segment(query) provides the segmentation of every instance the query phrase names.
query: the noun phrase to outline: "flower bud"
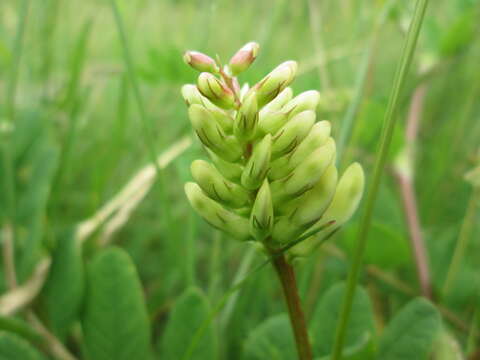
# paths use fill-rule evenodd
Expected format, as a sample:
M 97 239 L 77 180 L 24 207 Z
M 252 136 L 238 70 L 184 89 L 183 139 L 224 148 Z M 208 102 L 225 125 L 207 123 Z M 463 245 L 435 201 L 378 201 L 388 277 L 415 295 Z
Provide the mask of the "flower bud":
M 187 51 L 184 55 L 183 60 L 194 69 L 201 72 L 218 73 L 219 69 L 214 59 L 200 52 L 194 51 Z
M 315 90 L 311 90 L 302 93 L 297 96 L 287 103 L 281 110 L 290 114 L 290 118 L 301 112 L 307 110 L 311 110 L 315 112 L 317 107 L 320 100 L 320 93 Z
M 331 126 L 328 121 L 320 121 L 314 125 L 307 136 L 298 146 L 293 152 L 283 157 L 281 157 L 272 162 L 271 170 L 268 175 L 270 179 L 276 180 L 286 176 L 312 152 L 319 147 L 324 145 L 329 138 Z M 330 138 L 330 142 L 334 140 Z
M 245 142 L 252 139 L 254 136 L 257 128 L 258 120 L 258 109 L 256 96 L 256 92 L 250 92 L 245 98 L 238 111 L 235 119 L 234 126 L 234 133 L 237 138 Z
M 268 113 L 273 112 L 280 111 L 283 106 L 291 100 L 293 96 L 293 92 L 291 88 L 287 87 L 274 99 L 266 105 L 264 106 L 260 112 L 260 120 L 264 115 L 265 117 Z
M 273 214 L 273 206 L 271 194 L 268 181 L 269 180 L 265 179 L 257 194 L 252 210 L 250 218 L 250 232 L 258 241 L 262 241 L 271 233 L 273 226 L 274 219 Z
M 219 111 L 225 113 L 225 112 L 211 102 L 205 97 L 201 94 L 196 85 L 191 84 L 187 84 L 182 87 L 181 91 L 184 99 L 188 107 L 189 106 L 195 104 L 203 105 L 205 107 L 209 110 L 215 111 Z
M 358 206 L 362 196 L 364 188 L 364 173 L 360 163 L 353 163 L 344 172 L 340 179 L 332 202 L 319 222 L 315 226 L 319 226 L 333 220 L 335 221 L 334 227 L 336 228 L 348 221 L 356 210 Z
M 186 102 L 187 106 L 189 106 L 193 104 L 199 104 L 204 105 L 203 99 L 207 100 L 200 94 L 200 93 L 195 85 L 191 84 L 187 84 L 183 86 L 182 86 L 181 90 L 182 96 Z
M 279 204 L 286 200 L 300 196 L 312 188 L 315 184 L 322 176 L 327 168 L 332 162 L 335 156 L 335 146 L 334 142 L 326 142 L 328 143 L 319 148 L 312 153 L 288 176 L 279 180 L 272 182 L 271 188 L 275 204 Z
M 220 157 L 228 161 L 236 161 L 242 156 L 242 150 L 235 138 L 231 136 L 227 136 L 210 111 L 198 104 L 192 104 L 189 109 L 189 116 L 193 127 L 202 143 Z
M 307 136 L 315 121 L 315 113 L 312 111 L 304 111 L 296 116 L 291 120 L 275 134 L 272 140 L 272 157 L 277 158 L 294 150 L 306 136 Z
M 258 94 L 258 103 L 259 107 L 263 107 L 266 104 L 275 99 L 277 95 L 291 83 L 294 79 L 298 66 L 295 61 L 288 61 L 283 63 L 278 66 L 258 83 L 254 87 Z
M 233 127 L 234 121 L 232 117 L 225 111 L 218 108 L 214 109 L 208 109 L 211 113 L 217 122 L 222 128 L 226 133 L 231 134 L 233 131 Z
M 356 162 L 349 166 L 340 179 L 333 200 L 323 215 L 321 219 L 314 224 L 310 229 L 318 229 L 330 223 L 332 224 L 315 235 L 303 241 L 289 250 L 290 257 L 300 257 L 309 255 L 323 240 L 342 225 L 349 220 L 357 208 L 362 196 L 364 188 L 364 175 L 362 167 Z
M 235 76 L 246 70 L 249 66 L 253 63 L 257 56 L 259 48 L 259 44 L 255 42 L 250 42 L 245 45 L 231 58 L 229 62 L 229 66 L 231 73 Z
M 213 199 L 224 203 L 234 208 L 238 208 L 247 204 L 249 200 L 249 194 L 241 187 L 227 180 L 219 173 L 217 169 L 207 162 L 202 160 L 195 160 L 191 165 L 191 172 L 194 179 L 206 194 Z
M 272 139 L 270 134 L 267 134 L 261 141 L 254 146 L 254 150 L 245 167 L 242 174 L 241 182 L 244 187 L 250 190 L 255 190 L 261 185 L 269 169 L 271 156 L 271 151 Z
M 270 112 L 263 116 L 259 118 L 259 129 L 262 134 L 274 134 L 288 122 L 288 113 L 280 111 Z
M 320 219 L 325 211 L 332 201 L 337 185 L 338 172 L 334 164 L 330 164 L 314 187 L 299 198 L 292 207 L 290 214 L 290 219 L 295 225 L 302 226 L 307 226 L 307 228 Z
M 185 192 L 190 203 L 201 217 L 213 226 L 229 234 L 233 237 L 240 240 L 247 240 L 250 238 L 249 229 L 249 222 L 247 219 L 229 211 L 217 202 L 208 197 L 197 184 L 190 182 L 185 185 Z
M 221 126 L 224 131 L 231 134 L 233 127 L 233 120 L 231 116 L 221 109 L 212 103 L 206 98 L 201 94 L 196 86 L 191 84 L 187 84 L 182 87 L 182 94 L 188 106 L 195 104 L 203 105 L 206 108 L 211 111 L 215 118 Z
M 207 151 L 217 170 L 227 179 L 234 182 L 239 183 L 243 171 L 243 167 L 236 163 L 229 162 L 224 160 L 218 156 L 212 151 L 207 148 Z
M 201 94 L 207 98 L 216 105 L 224 109 L 230 109 L 234 107 L 235 101 L 235 97 L 233 91 L 230 89 L 216 77 L 211 74 L 206 72 L 202 72 L 199 77 L 197 85 L 199 90 Z

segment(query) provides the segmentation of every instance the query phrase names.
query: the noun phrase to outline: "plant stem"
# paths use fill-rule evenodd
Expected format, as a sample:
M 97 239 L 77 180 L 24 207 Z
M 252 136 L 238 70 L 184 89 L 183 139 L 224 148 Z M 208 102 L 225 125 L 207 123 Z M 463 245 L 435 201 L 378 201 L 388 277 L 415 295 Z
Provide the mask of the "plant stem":
M 442 295 L 445 299 L 451 289 L 451 287 L 458 272 L 461 262 L 468 247 L 469 240 L 475 223 L 475 216 L 477 205 L 480 201 L 480 189 L 476 188 L 474 191 L 469 201 L 463 222 L 460 231 L 459 235 L 450 265 L 448 270 L 443 288 Z
M 346 292 L 343 302 L 336 332 L 332 360 L 341 360 L 344 341 L 348 325 L 350 313 L 353 301 L 353 296 L 362 264 L 363 254 L 365 249 L 377 194 L 384 169 L 397 118 L 396 114 L 399 102 L 400 94 L 404 86 L 406 76 L 410 67 L 419 34 L 428 2 L 428 0 L 417 0 L 414 14 L 402 52 L 401 58 L 395 74 L 392 90 L 385 115 L 381 138 L 378 150 L 378 155 L 376 159 L 372 179 L 367 194 L 365 207 L 360 224 L 357 240 L 351 267 L 348 276 Z
M 418 211 L 417 202 L 414 186 L 414 172 L 415 152 L 417 145 L 417 135 L 427 89 L 427 84 L 421 83 L 413 93 L 409 113 L 407 120 L 405 139 L 406 137 L 405 153 L 406 161 L 404 166 L 397 166 L 395 173 L 397 178 L 404 209 L 407 224 L 410 235 L 409 239 L 413 256 L 415 261 L 417 275 L 423 297 L 424 296 L 431 299 L 432 295 L 429 265 L 427 253 L 422 233 L 420 219 Z
M 312 356 L 311 347 L 309 341 L 305 318 L 301 306 L 301 301 L 299 296 L 294 271 L 292 266 L 288 264 L 283 253 L 282 255 L 273 257 L 273 264 L 281 283 L 288 309 L 290 320 L 295 337 L 299 360 L 311 360 Z

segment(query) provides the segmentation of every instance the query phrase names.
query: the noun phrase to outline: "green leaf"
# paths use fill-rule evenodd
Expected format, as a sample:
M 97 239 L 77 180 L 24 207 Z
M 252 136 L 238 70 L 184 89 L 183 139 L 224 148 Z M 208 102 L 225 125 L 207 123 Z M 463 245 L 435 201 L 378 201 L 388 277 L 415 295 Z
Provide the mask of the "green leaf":
M 296 359 L 297 355 L 296 353 L 294 339 L 290 323 L 287 314 L 279 314 L 268 319 L 252 331 L 250 333 L 244 345 L 244 360 L 287 360 Z
M 474 9 L 469 8 L 464 13 L 457 17 L 453 23 L 444 33 L 444 34 L 440 41 L 440 54 L 446 56 L 452 56 L 462 51 L 474 40 L 477 23 L 478 22 L 477 11 Z
M 364 360 L 371 359 L 373 355 L 373 350 L 371 345 L 372 343 L 371 339 L 371 335 L 366 333 L 364 337 L 359 339 L 358 343 L 347 347 L 343 349 L 342 358 L 344 360 Z M 331 360 L 332 358 L 329 354 L 316 360 Z
M 160 351 L 162 359 L 171 360 L 178 360 L 183 358 L 185 352 L 193 337 L 198 329 L 209 315 L 211 310 L 208 300 L 200 289 L 192 287 L 186 290 L 175 303 L 160 343 Z M 209 360 L 217 358 L 217 341 L 214 327 L 211 323 L 192 354 L 191 359 L 200 360 L 204 359 Z
M 433 360 L 463 360 L 464 358 L 459 344 L 455 337 L 448 332 L 444 330 L 440 334 L 435 342 L 434 350 L 434 355 Z
M 432 349 L 432 345 L 441 327 L 441 322 L 439 314 L 436 308 L 426 300 L 422 298 L 417 298 L 408 303 L 393 319 L 389 324 L 381 338 L 377 360 L 427 360 Z
M 58 149 L 49 133 L 51 122 L 37 114 L 23 114 L 17 118 L 14 129 L 13 137 L 15 188 L 16 205 L 15 218 L 17 230 L 16 242 L 17 254 L 19 255 L 17 273 L 21 283 L 28 278 L 36 264 L 42 254 L 42 244 L 44 228 L 44 219 L 47 202 L 49 198 L 52 180 L 58 163 L 59 153 Z M 2 174 L 0 169 L 0 178 Z M 0 193 L 0 202 L 2 197 Z
M 75 227 L 58 239 L 57 246 L 52 255 L 53 260 L 50 272 L 42 294 L 44 299 L 49 325 L 57 336 L 64 340 L 72 324 L 78 317 L 84 294 L 84 269 L 82 257 L 82 250 L 80 244 L 76 242 L 75 233 Z
M 315 311 L 310 324 L 310 332 L 312 336 L 314 351 L 317 356 L 326 356 L 332 353 L 338 319 L 345 291 L 345 284 L 341 283 L 333 286 L 324 294 Z M 372 307 L 369 297 L 363 288 L 357 287 L 355 292 L 350 320 L 346 336 L 345 348 L 355 348 L 359 346 L 366 337 L 370 340 L 365 353 L 372 353 L 373 343 L 374 325 Z M 362 359 L 369 359 L 367 355 Z
M 87 279 L 85 312 L 82 321 L 84 336 L 84 349 L 88 360 L 145 360 L 151 358 L 150 345 L 150 328 L 141 286 L 135 267 L 127 253 L 123 250 L 116 248 L 111 248 L 102 251 L 94 259 L 88 268 Z
M 34 348 L 27 342 L 21 338 L 16 335 L 4 332 L 0 332 L 0 360 L 44 360 L 45 358 Z
M 38 344 L 42 344 L 44 341 L 41 335 L 27 323 L 23 320 L 17 317 L 7 316 L 0 316 L 0 331 L 4 331 L 10 333 L 14 333 L 20 337 L 25 339 L 32 343 Z

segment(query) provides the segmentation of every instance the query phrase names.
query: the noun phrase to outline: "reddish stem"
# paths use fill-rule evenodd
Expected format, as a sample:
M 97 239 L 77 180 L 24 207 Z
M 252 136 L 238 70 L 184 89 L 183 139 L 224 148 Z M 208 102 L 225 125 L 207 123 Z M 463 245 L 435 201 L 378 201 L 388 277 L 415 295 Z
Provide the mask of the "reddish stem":
M 301 307 L 301 301 L 298 294 L 298 290 L 293 267 L 289 264 L 287 262 L 284 255 L 273 255 L 273 263 L 282 286 L 284 295 L 287 305 L 291 324 L 295 338 L 299 360 L 312 360 L 312 355 L 305 318 L 304 314 Z

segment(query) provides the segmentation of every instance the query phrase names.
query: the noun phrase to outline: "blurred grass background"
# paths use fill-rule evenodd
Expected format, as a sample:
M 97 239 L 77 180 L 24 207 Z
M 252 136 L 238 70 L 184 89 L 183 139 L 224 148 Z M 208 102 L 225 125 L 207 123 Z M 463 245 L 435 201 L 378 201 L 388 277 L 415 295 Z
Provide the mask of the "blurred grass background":
M 119 33 L 108 1 L 86 0 L 80 2 L 56 0 L 33 1 L 3 0 L 0 4 L 0 107 L 2 142 L 8 143 L 13 159 L 17 203 L 15 215 L 17 269 L 20 279 L 28 279 L 39 256 L 56 248 L 67 230 L 93 215 L 151 160 L 140 114 L 126 72 Z M 189 48 L 219 56 L 225 62 L 242 44 L 255 39 L 262 47 L 255 65 L 240 80 L 253 84 L 280 62 L 290 59 L 300 61 L 299 75 L 293 86 L 295 92 L 318 88 L 323 96 L 319 118 L 331 120 L 336 138 L 343 130 L 346 141 L 341 164 L 356 159 L 366 168 L 367 179 L 373 161 L 389 93 L 405 33 L 413 11 L 413 1 L 307 0 L 245 1 L 207 0 L 117 1 L 123 20 L 156 154 L 160 154 L 185 135 L 193 137 L 180 91 L 182 84 L 195 82 L 197 74 L 182 62 L 182 53 Z M 471 320 L 480 307 L 478 294 L 480 257 L 478 197 L 463 175 L 479 164 L 480 114 L 480 48 L 479 35 L 480 2 L 476 0 L 437 0 L 430 4 L 407 86 L 402 95 L 399 124 L 395 133 L 388 171 L 381 188 L 366 254 L 367 271 L 362 278 L 376 307 L 377 325 L 380 329 L 394 311 L 419 290 L 399 188 L 394 175 L 393 162 L 405 146 L 405 125 L 413 94 L 420 85 L 426 87 L 415 154 L 414 183 L 422 229 L 426 242 L 435 300 L 450 311 L 456 320 L 449 325 L 464 346 L 476 325 Z M 243 244 L 238 244 L 213 230 L 192 212 L 183 193 L 183 183 L 190 179 L 189 166 L 192 159 L 205 156 L 197 140 L 162 172 L 152 189 L 111 240 L 131 253 L 142 280 L 156 336 L 161 333 L 172 305 L 187 286 L 196 285 L 203 289 L 214 305 L 229 288 L 241 265 L 262 260 Z M 282 298 L 270 269 L 261 272 L 243 286 L 221 339 L 225 354 L 235 354 L 249 333 L 260 321 L 283 310 Z M 356 229 L 356 219 L 333 239 L 334 247 L 316 252 L 296 267 L 307 313 L 311 314 L 320 295 L 329 285 L 345 278 Z M 442 297 L 442 289 L 468 206 L 473 201 L 469 242 L 450 292 Z M 28 5 L 14 104 L 14 118 L 10 110 L 16 53 L 14 45 L 22 4 Z M 87 259 L 96 251 L 101 230 L 89 237 L 84 255 Z M 385 281 L 384 276 L 393 276 L 403 284 Z M 6 173 L 2 166 L 1 181 L 6 184 Z M 9 194 L 2 187 L 2 203 Z M 344 129 L 350 115 L 352 127 Z M 7 285 L 0 283 L 2 293 Z

